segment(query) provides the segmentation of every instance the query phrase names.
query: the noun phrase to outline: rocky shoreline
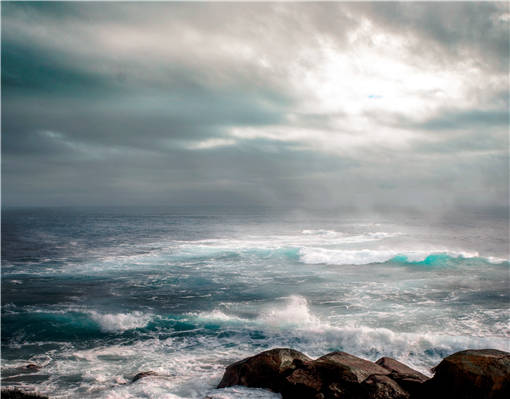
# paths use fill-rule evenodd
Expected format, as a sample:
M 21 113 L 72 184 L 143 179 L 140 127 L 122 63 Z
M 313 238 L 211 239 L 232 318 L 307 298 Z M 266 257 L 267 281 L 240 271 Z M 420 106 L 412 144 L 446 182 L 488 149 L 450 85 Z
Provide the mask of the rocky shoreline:
M 263 352 L 228 366 L 218 388 L 240 385 L 256 388 L 264 388 L 281 393 L 283 399 L 447 399 L 497 399 L 510 398 L 510 353 L 492 349 L 460 351 L 447 357 L 433 369 L 434 376 L 430 378 L 394 359 L 384 357 L 374 362 L 359 358 L 344 352 L 332 352 L 314 360 L 300 352 L 286 348 L 279 348 Z
M 219 389 L 238 385 L 253 388 L 263 388 L 281 394 L 283 399 L 503 399 L 510 398 L 510 353 L 494 349 L 468 350 L 455 353 L 445 358 L 432 370 L 434 376 L 430 378 L 400 362 L 387 356 L 373 362 L 342 352 L 331 352 L 317 359 L 312 359 L 300 352 L 289 348 L 276 348 L 255 355 L 232 364 L 228 366 L 217 388 Z M 7 399 L 28 399 L 32 398 L 49 399 L 32 393 L 25 393 L 16 389 L 4 389 L 1 397 Z M 152 371 L 144 371 L 133 377 L 133 383 L 142 378 L 159 375 Z M 214 394 L 203 399 L 216 399 Z

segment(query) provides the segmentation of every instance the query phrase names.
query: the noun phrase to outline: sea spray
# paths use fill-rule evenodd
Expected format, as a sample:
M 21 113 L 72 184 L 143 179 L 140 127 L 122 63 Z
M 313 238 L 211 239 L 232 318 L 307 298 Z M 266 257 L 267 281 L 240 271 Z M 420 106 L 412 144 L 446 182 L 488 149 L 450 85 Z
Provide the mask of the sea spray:
M 407 222 L 277 219 L 245 216 L 160 215 L 156 218 L 123 212 L 109 217 L 91 212 L 80 216 L 72 212 L 63 213 L 61 224 L 54 225 L 52 216 L 42 210 L 16 220 L 18 235 L 5 236 L 2 276 L 2 383 L 61 397 L 99 398 L 198 398 L 269 398 L 269 392 L 246 390 L 218 391 L 214 389 L 228 364 L 272 347 L 292 347 L 314 357 L 339 349 L 370 360 L 389 355 L 426 373 L 441 358 L 460 349 L 490 347 L 507 350 L 510 333 L 508 326 L 508 249 L 496 246 L 506 229 L 496 224 L 442 228 L 412 226 Z M 159 375 L 129 383 L 138 372 L 152 370 Z M 42 367 L 35 369 L 22 369 L 31 362 Z

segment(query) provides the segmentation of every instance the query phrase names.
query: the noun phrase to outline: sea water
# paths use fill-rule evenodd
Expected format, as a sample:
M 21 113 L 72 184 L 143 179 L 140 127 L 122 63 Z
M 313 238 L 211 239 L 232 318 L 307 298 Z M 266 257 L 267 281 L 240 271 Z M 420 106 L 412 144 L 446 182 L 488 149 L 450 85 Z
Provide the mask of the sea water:
M 210 398 L 264 398 L 279 397 L 263 390 L 242 388 L 215 389 L 227 364 L 273 347 L 292 347 L 314 358 L 338 349 L 371 360 L 388 355 L 430 375 L 430 368 L 451 353 L 468 348 L 494 348 L 509 351 L 509 303 L 508 220 L 481 217 L 457 221 L 404 216 L 359 217 L 346 212 L 317 216 L 259 210 L 149 209 L 128 208 L 46 209 L 4 209 L 2 216 L 2 387 L 15 386 L 60 398 Z M 136 373 L 152 370 L 159 375 L 130 382 Z M 36 370 L 24 368 L 30 362 L 42 367 Z

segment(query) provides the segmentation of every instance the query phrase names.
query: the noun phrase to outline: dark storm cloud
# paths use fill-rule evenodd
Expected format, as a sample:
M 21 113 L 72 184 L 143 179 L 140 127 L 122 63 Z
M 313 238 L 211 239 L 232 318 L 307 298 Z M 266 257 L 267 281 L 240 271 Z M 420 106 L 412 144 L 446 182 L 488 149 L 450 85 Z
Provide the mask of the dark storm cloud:
M 352 206 L 362 209 L 381 209 L 388 205 L 437 210 L 459 205 L 501 208 L 508 202 L 508 4 L 490 3 L 417 4 L 413 3 L 303 3 L 299 4 L 155 3 L 7 3 L 2 5 L 2 156 L 4 205 L 163 204 L 242 204 L 319 209 Z

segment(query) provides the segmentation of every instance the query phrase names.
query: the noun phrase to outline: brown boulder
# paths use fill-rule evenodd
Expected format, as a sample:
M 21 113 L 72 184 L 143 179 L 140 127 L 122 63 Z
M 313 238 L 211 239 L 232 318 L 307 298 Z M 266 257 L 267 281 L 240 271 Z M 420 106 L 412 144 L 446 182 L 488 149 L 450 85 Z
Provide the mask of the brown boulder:
M 280 392 L 283 398 L 315 398 L 321 391 L 324 384 L 324 377 L 318 369 L 314 366 L 314 362 L 310 361 L 299 365 L 289 376 L 287 376 L 282 384 Z
M 301 353 L 290 349 L 272 349 L 228 366 L 218 388 L 236 385 L 269 389 L 282 394 L 283 399 L 425 399 L 497 399 L 510 398 L 510 353 L 494 350 L 469 350 L 456 353 L 444 359 L 435 369 L 435 374 L 432 379 L 391 358 L 381 358 L 375 363 L 353 356 L 344 352 L 334 352 L 313 360 Z
M 410 394 L 393 379 L 386 375 L 372 375 L 364 380 L 362 384 L 361 384 L 365 394 L 363 397 L 370 399 L 410 399 Z
M 295 367 L 296 362 L 306 362 L 312 360 L 300 352 L 286 348 L 277 348 L 260 353 L 256 355 L 232 364 L 228 366 L 221 381 L 217 388 L 222 388 L 237 385 L 270 389 L 275 392 L 281 392 L 283 388 L 284 374 L 290 374 Z
M 390 372 L 389 377 L 396 382 L 403 388 L 411 394 L 418 393 L 422 387 L 421 384 L 430 378 L 421 373 L 394 359 L 387 357 L 383 357 L 376 361 L 376 363 Z
M 373 374 L 389 374 L 389 371 L 369 361 L 354 356 L 344 352 L 332 352 L 315 360 L 296 364 L 296 369 L 286 379 L 288 383 L 284 385 L 285 389 L 282 393 L 284 398 L 356 398 L 363 397 L 363 390 L 360 383 Z
M 437 398 L 460 399 L 501 399 L 510 397 L 510 353 L 492 349 L 482 350 L 465 350 L 446 357 L 439 365 L 434 368 L 435 376 L 425 383 L 427 396 Z
M 332 352 L 321 357 L 316 360 L 317 363 L 327 363 L 336 366 L 342 373 L 346 377 L 355 382 L 360 383 L 366 379 L 369 375 L 376 374 L 385 375 L 391 373 L 386 369 L 370 361 L 363 359 L 357 357 L 344 352 Z
M 288 349 L 273 349 L 233 364 L 228 367 L 218 388 L 236 385 L 264 388 L 281 393 L 284 399 L 355 398 L 365 397 L 363 389 L 360 383 L 372 374 L 390 374 L 388 370 L 376 364 L 343 352 L 334 352 L 313 360 L 299 352 Z

